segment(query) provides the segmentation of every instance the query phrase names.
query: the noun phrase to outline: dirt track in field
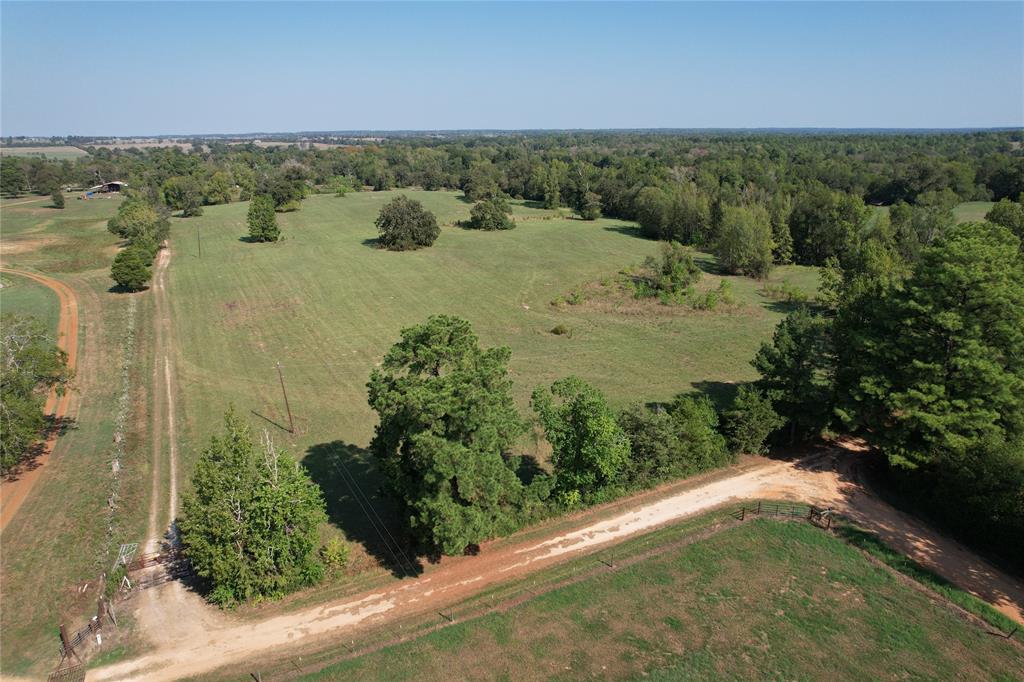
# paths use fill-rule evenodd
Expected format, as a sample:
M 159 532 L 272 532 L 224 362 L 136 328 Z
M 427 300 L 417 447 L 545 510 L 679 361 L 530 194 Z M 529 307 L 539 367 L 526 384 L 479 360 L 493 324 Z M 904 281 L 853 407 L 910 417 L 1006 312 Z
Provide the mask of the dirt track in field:
M 574 530 L 553 532 L 544 538 L 485 544 L 479 557 L 450 557 L 421 577 L 401 580 L 386 588 L 254 622 L 241 622 L 204 605 L 200 597 L 175 583 L 151 590 L 138 621 L 155 650 L 145 656 L 91 671 L 90 679 L 175 679 L 243 665 L 251 658 L 333 641 L 359 629 L 420 613 L 436 613 L 494 584 L 525 575 L 699 513 L 746 498 L 772 498 L 798 500 L 834 508 L 881 535 L 889 543 L 955 583 L 986 600 L 1014 619 L 1024 622 L 1024 586 L 955 543 L 872 495 L 856 479 L 857 448 L 837 448 L 793 462 L 766 461 L 717 480 L 672 486 L 576 516 Z
M 51 429 L 47 436 L 40 454 L 27 464 L 18 468 L 12 477 L 4 477 L 0 484 L 0 533 L 17 512 L 49 463 L 58 435 L 58 429 Z M 77 366 L 79 317 L 78 299 L 73 289 L 61 281 L 35 273 L 6 268 L 2 268 L 2 272 L 28 278 L 53 290 L 58 295 L 60 310 L 57 344 L 59 348 L 67 353 L 67 367 L 73 372 Z M 67 416 L 72 396 L 72 390 L 66 390 L 60 397 L 54 390 L 49 394 L 43 410 L 56 422 Z

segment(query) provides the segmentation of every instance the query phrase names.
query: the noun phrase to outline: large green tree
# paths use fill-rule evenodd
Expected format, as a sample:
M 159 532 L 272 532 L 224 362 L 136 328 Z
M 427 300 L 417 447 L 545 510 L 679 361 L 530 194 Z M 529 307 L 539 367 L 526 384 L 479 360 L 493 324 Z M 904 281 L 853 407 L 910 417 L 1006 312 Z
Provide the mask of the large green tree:
M 202 205 L 204 196 L 202 187 L 196 179 L 190 176 L 174 176 L 165 181 L 162 187 L 162 192 L 166 203 L 173 209 L 182 210 L 182 217 L 193 217 L 202 215 Z
M 142 249 L 135 246 L 130 246 L 118 252 L 113 262 L 110 275 L 117 285 L 123 289 L 130 292 L 139 291 L 145 288 L 151 277 L 151 272 L 147 264 L 147 253 Z
M 288 453 L 275 447 L 267 436 L 257 445 L 249 427 L 231 410 L 225 417 L 225 433 L 212 437 L 209 445 L 201 452 L 192 477 L 192 491 L 184 497 L 181 516 L 178 521 L 185 553 L 198 574 L 211 582 L 210 600 L 221 605 L 278 597 L 297 588 L 318 582 L 325 572 L 317 554 L 319 525 L 326 520 L 322 496 L 305 471 Z
M 435 216 L 418 201 L 410 199 L 404 195 L 400 195 L 383 206 L 375 222 L 379 235 L 379 245 L 385 249 L 401 251 L 431 246 L 440 234 Z
M 46 423 L 43 411 L 46 395 L 50 390 L 56 388 L 60 394 L 66 389 L 72 377 L 67 367 L 66 354 L 57 348 L 52 337 L 35 317 L 5 314 L 0 319 L 0 426 L 0 473 L 6 472 L 30 454 L 32 445 L 38 440 Z
M 873 332 L 867 336 L 845 336 L 843 341 L 854 345 L 848 355 L 859 359 L 855 374 L 844 385 L 844 417 L 852 424 L 861 426 L 896 464 L 913 467 L 935 461 L 962 458 L 983 443 L 1016 440 L 1024 436 L 1024 266 L 1019 255 L 1019 240 L 1004 227 L 986 223 L 968 223 L 955 227 L 922 253 L 921 260 L 904 286 L 891 290 L 890 297 L 875 301 L 871 318 L 863 321 Z
M 994 205 L 985 216 L 986 220 L 1006 228 L 1012 232 L 1019 239 L 1024 240 L 1024 206 L 1020 203 L 1004 198 Z
M 727 206 L 722 209 L 722 217 L 715 245 L 715 252 L 722 266 L 732 273 L 742 272 L 751 277 L 763 278 L 767 276 L 773 264 L 773 249 L 772 228 L 769 213 L 764 207 L 755 206 Z
M 829 321 L 802 307 L 782 320 L 776 328 L 771 341 L 763 343 L 752 363 L 762 376 L 756 384 L 772 401 L 775 411 L 789 423 L 791 441 L 798 436 L 816 436 L 829 421 L 831 408 L 831 371 L 829 335 Z
M 371 448 L 379 463 L 388 488 L 406 511 L 412 534 L 425 547 L 448 554 L 459 554 L 469 545 L 514 529 L 524 489 L 505 457 L 524 427 L 513 402 L 508 367 L 510 352 L 507 348 L 480 349 L 478 339 L 467 320 L 441 314 L 401 332 L 401 340 L 390 349 L 379 368 L 373 371 L 368 384 L 370 405 L 380 417 Z
M 533 392 L 531 402 L 553 450 L 552 459 L 557 487 L 565 502 L 572 504 L 585 501 L 605 487 L 617 482 L 628 464 L 631 444 L 601 392 L 578 377 L 571 376 L 555 382 L 548 388 L 539 387 Z
M 274 200 L 268 195 L 259 194 L 253 197 L 248 208 L 247 219 L 250 240 L 258 242 L 276 242 L 280 237 L 280 230 L 278 226 L 274 209 Z

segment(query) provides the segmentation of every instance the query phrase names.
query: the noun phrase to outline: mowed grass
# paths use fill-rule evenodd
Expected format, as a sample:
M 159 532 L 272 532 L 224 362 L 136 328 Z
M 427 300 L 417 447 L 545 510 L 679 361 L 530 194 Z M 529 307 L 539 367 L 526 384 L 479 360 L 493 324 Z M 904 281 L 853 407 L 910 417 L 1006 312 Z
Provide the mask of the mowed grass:
M 730 277 L 739 306 L 718 312 L 685 312 L 655 304 L 627 314 L 586 305 L 553 307 L 550 302 L 579 286 L 609 276 L 658 252 L 659 244 L 639 237 L 636 227 L 621 220 L 578 221 L 516 202 L 517 228 L 506 232 L 474 232 L 453 225 L 469 215 L 470 206 L 457 193 L 403 191 L 309 197 L 298 212 L 278 215 L 284 240 L 275 244 L 246 243 L 246 203 L 207 207 L 202 218 L 175 219 L 172 229 L 173 255 L 169 272 L 184 430 L 182 475 L 187 476 L 196 453 L 219 426 L 229 404 L 305 459 L 318 483 L 325 488 L 331 519 L 353 539 L 364 539 L 357 527 L 364 515 L 340 480 L 339 466 L 349 468 L 369 496 L 379 487 L 366 451 L 377 418 L 367 405 L 366 382 L 402 329 L 441 312 L 470 320 L 485 346 L 507 345 L 513 351 L 510 366 L 518 406 L 529 415 L 528 396 L 534 387 L 574 373 L 598 386 L 618 406 L 634 401 L 667 401 L 680 392 L 707 390 L 720 396 L 756 375 L 749 362 L 787 308 L 760 295 L 761 283 L 745 277 Z M 437 215 L 443 231 L 433 248 L 403 254 L 376 249 L 374 221 L 382 205 L 400 193 L 418 199 Z M 772 274 L 774 283 L 787 279 L 813 294 L 817 275 L 811 268 L 786 267 Z M 275 366 L 280 360 L 297 433 L 284 432 L 288 420 Z M 572 338 L 549 333 L 559 323 L 572 329 Z M 711 258 L 701 257 L 708 270 L 715 269 Z M 524 441 L 525 452 L 537 446 Z
M 1 262 L 6 266 L 38 271 L 66 282 L 77 292 L 80 308 L 79 361 L 72 403 L 76 419 L 58 440 L 49 465 L 18 512 L 3 531 L 0 559 L 0 665 L 4 674 L 29 674 L 39 678 L 56 665 L 56 628 L 63 620 L 72 631 L 83 625 L 94 613 L 99 574 L 110 569 L 120 543 L 142 541 L 148 507 L 150 477 L 148 443 L 144 436 L 150 358 L 145 350 L 152 319 L 145 294 L 137 295 L 135 360 L 128 369 L 131 379 L 130 411 L 126 427 L 125 450 L 116 482 L 111 464 L 129 307 L 132 296 L 110 292 L 109 266 L 116 249 L 116 238 L 105 230 L 106 220 L 115 212 L 117 200 L 78 201 L 69 196 L 66 210 L 49 209 L 49 197 L 0 202 L 3 235 Z M 3 280 L 17 283 L 0 291 L 0 305 L 34 313 L 57 324 L 57 297 L 41 286 L 29 292 L 23 278 L 5 275 Z
M 974 201 L 972 202 L 965 202 L 958 205 L 952 210 L 957 223 L 971 222 L 984 220 L 985 216 L 995 203 L 986 201 Z
M 465 679 L 623 679 L 643 676 L 658 680 L 699 679 L 1017 679 L 1024 666 L 1024 649 L 961 619 L 946 607 L 906 585 L 842 541 L 805 523 L 755 520 L 693 544 L 553 590 L 512 609 L 457 623 L 410 641 L 337 664 L 303 679 L 450 680 L 453 661 L 458 661 L 458 677 Z
M 12 274 L 5 273 L 0 278 L 3 286 L 0 290 L 0 314 L 12 314 L 36 317 L 55 338 L 59 321 L 59 300 L 55 293 L 48 288 L 28 278 Z
M 181 363 L 179 370 L 191 432 L 205 434 L 214 426 L 229 402 L 278 422 L 287 419 L 274 363 L 281 361 L 293 411 L 304 434 L 294 442 L 301 446 L 337 439 L 363 445 L 371 438 L 375 417 L 366 404 L 366 381 L 402 328 L 440 313 L 463 316 L 472 323 L 484 346 L 507 345 L 512 349 L 511 371 L 520 407 L 525 409 L 532 388 L 575 373 L 602 388 L 616 404 L 665 399 L 709 384 L 755 379 L 749 360 L 783 314 L 784 307 L 759 295 L 760 282 L 741 277 L 731 278 L 740 307 L 722 312 L 680 314 L 672 308 L 651 305 L 647 314 L 619 314 L 578 306 L 551 306 L 550 301 L 580 285 L 610 275 L 657 252 L 658 243 L 636 237 L 636 229 L 623 221 L 546 220 L 549 212 L 517 206 L 518 228 L 508 232 L 483 233 L 449 226 L 469 214 L 469 206 L 451 192 L 403 192 L 425 203 L 446 225 L 433 248 L 397 254 L 375 248 L 373 222 L 381 206 L 400 192 L 307 198 L 300 212 L 278 215 L 285 241 L 274 245 L 243 242 L 247 204 L 207 207 L 204 217 L 174 221 L 170 283 Z M 817 278 L 812 269 L 779 268 L 772 281 L 789 278 L 813 294 Z M 572 329 L 572 339 L 549 333 L 559 323 Z

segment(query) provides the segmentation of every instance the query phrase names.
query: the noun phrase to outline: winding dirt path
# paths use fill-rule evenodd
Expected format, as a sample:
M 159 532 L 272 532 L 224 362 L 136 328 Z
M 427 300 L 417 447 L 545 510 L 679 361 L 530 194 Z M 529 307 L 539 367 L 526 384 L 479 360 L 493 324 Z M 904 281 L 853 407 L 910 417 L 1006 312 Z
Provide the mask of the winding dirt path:
M 49 462 L 58 437 L 58 429 L 51 429 L 44 442 L 42 452 L 27 465 L 19 468 L 12 477 L 4 477 L 0 482 L 0 533 L 17 512 L 44 471 Z M 2 267 L 2 272 L 27 278 L 48 287 L 56 293 L 59 299 L 58 347 L 67 353 L 67 367 L 73 372 L 77 366 L 79 317 L 78 299 L 73 289 L 61 281 L 35 273 Z M 54 389 L 47 398 L 44 410 L 55 421 L 66 416 L 71 402 L 72 390 L 67 390 L 59 397 Z
M 856 450 L 836 448 L 795 462 L 764 461 L 751 469 L 694 486 L 672 486 L 657 495 L 640 495 L 631 510 L 580 514 L 576 529 L 542 538 L 483 547 L 480 556 L 445 558 L 439 567 L 419 578 L 403 580 L 379 590 L 255 622 L 239 622 L 221 614 L 207 618 L 191 632 L 145 629 L 156 650 L 145 656 L 92 671 L 89 679 L 104 680 L 140 679 L 167 680 L 199 675 L 286 647 L 300 647 L 326 637 L 335 638 L 359 628 L 418 613 L 436 612 L 499 582 L 526 575 L 565 560 L 731 502 L 751 498 L 791 499 L 831 506 L 880 534 L 885 540 L 952 581 L 989 602 L 1014 619 L 1024 622 L 1024 586 L 914 519 L 898 511 L 865 490 L 855 477 Z M 173 613 L 178 609 L 195 612 L 202 604 L 199 597 L 171 584 L 162 588 L 159 603 Z

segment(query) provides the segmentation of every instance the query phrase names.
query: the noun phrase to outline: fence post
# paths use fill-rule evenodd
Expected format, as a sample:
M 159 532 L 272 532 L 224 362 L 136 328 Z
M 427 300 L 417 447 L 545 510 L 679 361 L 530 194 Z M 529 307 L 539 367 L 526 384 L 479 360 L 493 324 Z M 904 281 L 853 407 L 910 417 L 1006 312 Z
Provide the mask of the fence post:
M 740 519 L 742 522 L 745 518 L 745 506 L 741 506 L 740 515 Z
M 761 502 L 759 499 L 757 509 L 757 514 L 760 515 L 761 513 Z

